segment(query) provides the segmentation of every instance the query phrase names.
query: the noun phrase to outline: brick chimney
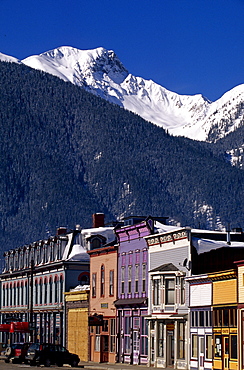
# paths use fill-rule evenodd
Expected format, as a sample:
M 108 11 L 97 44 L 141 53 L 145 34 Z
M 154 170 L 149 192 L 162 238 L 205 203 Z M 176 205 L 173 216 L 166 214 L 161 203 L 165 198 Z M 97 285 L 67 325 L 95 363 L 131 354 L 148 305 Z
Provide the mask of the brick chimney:
M 58 227 L 56 233 L 56 235 L 63 235 L 67 233 L 67 228 L 65 227 Z
M 93 223 L 93 228 L 103 227 L 104 226 L 104 222 L 105 216 L 103 213 L 96 213 L 92 215 Z

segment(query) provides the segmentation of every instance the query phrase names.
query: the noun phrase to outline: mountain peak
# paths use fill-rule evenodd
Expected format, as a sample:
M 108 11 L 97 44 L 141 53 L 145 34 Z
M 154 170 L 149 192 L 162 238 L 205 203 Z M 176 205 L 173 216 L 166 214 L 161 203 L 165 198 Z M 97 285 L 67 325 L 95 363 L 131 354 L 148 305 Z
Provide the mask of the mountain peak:
M 44 71 L 81 87 L 111 102 L 119 105 L 139 115 L 146 120 L 166 129 L 173 135 L 187 137 L 193 139 L 205 141 L 215 141 L 239 127 L 243 121 L 243 107 L 244 85 L 239 85 L 225 94 L 215 102 L 211 102 L 200 94 L 192 95 L 180 95 L 167 89 L 151 80 L 146 80 L 141 77 L 134 76 L 127 71 L 113 50 L 108 50 L 102 47 L 88 50 L 82 50 L 69 46 L 62 46 L 52 50 L 25 58 L 22 62 L 30 67 Z

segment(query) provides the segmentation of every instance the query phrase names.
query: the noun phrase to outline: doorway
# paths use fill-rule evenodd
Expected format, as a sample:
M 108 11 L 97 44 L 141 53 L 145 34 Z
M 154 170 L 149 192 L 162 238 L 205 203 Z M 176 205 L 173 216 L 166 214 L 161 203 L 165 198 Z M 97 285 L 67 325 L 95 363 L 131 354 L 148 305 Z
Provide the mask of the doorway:
M 172 330 L 168 331 L 167 332 L 167 354 L 166 352 L 167 360 L 167 366 L 173 366 L 174 364 L 174 331 L 170 331 Z
M 227 336 L 223 336 L 222 339 L 222 347 L 223 345 L 222 358 L 223 370 L 229 370 L 229 337 Z
M 101 338 L 101 357 L 100 361 L 103 362 L 101 363 L 108 362 L 109 358 L 109 336 L 107 335 L 102 335 Z

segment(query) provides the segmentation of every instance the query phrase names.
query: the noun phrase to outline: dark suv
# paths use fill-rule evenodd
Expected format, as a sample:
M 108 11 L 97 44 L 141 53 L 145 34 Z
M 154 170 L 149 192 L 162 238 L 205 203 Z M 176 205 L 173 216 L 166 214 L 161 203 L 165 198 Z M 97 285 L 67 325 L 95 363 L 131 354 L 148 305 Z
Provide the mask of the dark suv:
M 37 365 L 35 364 L 41 365 L 41 364 L 47 367 L 51 365 L 63 366 L 63 364 L 68 364 L 73 367 L 77 367 L 80 361 L 78 355 L 70 353 L 66 348 L 60 345 L 57 345 L 45 343 L 42 344 L 38 343 L 33 343 L 29 348 L 25 357 L 25 362 L 31 365 Z
M 7 346 L 6 351 L 5 349 L 4 356 L 5 362 L 11 362 L 9 361 L 16 362 L 20 362 L 20 363 L 25 361 L 25 357 L 28 349 L 31 344 L 32 343 L 14 343 L 9 346 Z

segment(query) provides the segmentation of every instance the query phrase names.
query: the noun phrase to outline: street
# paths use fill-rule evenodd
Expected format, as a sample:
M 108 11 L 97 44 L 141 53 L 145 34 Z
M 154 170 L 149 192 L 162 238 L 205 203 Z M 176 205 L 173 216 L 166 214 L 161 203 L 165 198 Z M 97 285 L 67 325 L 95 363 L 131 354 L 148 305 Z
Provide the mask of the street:
M 1 360 L 0 361 L 0 370 L 13 370 L 22 369 L 34 369 L 32 370 L 41 369 L 48 369 L 47 367 L 41 366 L 32 366 L 24 364 L 19 364 L 5 363 L 5 361 Z M 71 368 L 70 365 L 64 365 L 63 368 L 70 369 L 76 369 L 83 368 L 83 366 L 79 366 L 78 368 Z M 61 368 L 53 365 L 51 365 L 50 369 L 59 369 Z

